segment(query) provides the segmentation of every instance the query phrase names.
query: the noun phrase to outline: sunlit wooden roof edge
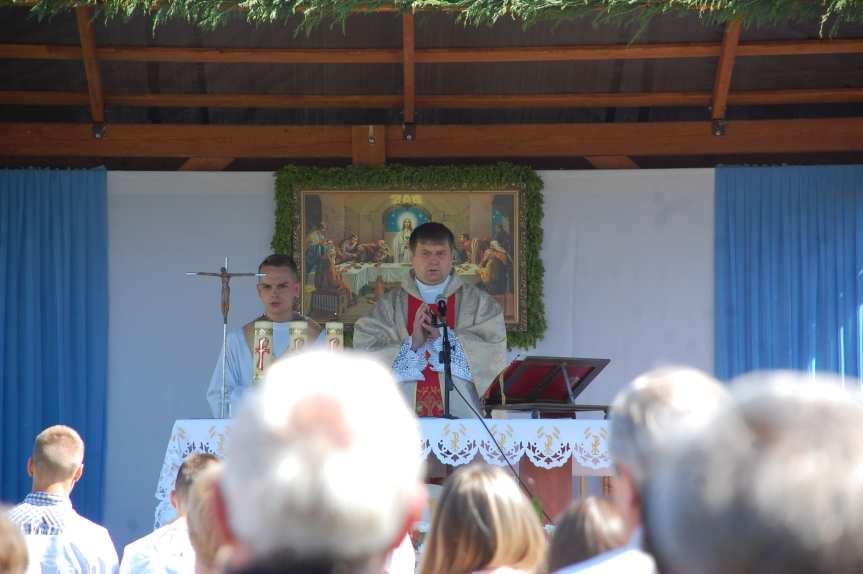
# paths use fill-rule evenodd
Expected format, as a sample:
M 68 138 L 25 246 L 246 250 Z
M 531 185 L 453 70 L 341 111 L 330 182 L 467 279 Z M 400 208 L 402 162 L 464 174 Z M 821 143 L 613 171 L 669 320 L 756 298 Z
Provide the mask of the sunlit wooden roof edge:
M 714 136 L 709 121 L 689 122 L 440 125 L 417 125 L 414 141 L 405 140 L 401 126 L 391 125 L 385 128 L 386 157 L 390 159 L 575 157 L 616 155 L 635 156 L 667 156 L 749 154 L 818 153 L 863 151 L 863 118 L 849 118 L 727 121 L 723 138 Z M 100 140 L 95 138 L 90 124 L 48 123 L 22 123 L 0 123 L 0 157 L 112 157 L 315 158 L 350 158 L 357 125 L 278 125 L 108 124 Z

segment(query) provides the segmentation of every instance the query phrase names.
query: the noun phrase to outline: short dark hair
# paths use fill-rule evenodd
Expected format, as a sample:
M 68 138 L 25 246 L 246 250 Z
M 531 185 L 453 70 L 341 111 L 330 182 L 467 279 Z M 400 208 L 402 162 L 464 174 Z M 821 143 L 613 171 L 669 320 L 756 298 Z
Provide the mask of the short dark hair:
M 604 499 L 591 496 L 575 500 L 557 519 L 558 523 L 548 549 L 547 562 L 548 571 L 553 572 L 579 562 L 585 561 L 599 554 L 621 546 L 627 542 L 626 527 L 623 517 L 611 503 Z
M 418 242 L 447 243 L 452 250 L 455 244 L 454 236 L 450 229 L 438 222 L 427 222 L 415 228 L 410 235 L 409 244 L 411 251 L 415 250 Z
M 262 272 L 264 266 L 288 268 L 291 269 L 296 277 L 299 278 L 299 273 L 297 264 L 291 256 L 279 254 L 271 254 L 260 263 L 258 269 L 258 273 Z
M 210 465 L 219 461 L 218 457 L 209 453 L 194 453 L 185 458 L 178 471 L 174 488 L 178 502 L 184 505 L 188 499 L 188 496 L 195 479 Z

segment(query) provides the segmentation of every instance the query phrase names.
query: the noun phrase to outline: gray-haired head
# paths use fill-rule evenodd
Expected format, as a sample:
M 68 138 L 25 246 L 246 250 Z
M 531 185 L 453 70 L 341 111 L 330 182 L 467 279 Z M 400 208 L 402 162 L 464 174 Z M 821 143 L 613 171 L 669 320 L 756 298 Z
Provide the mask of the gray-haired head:
M 712 377 L 696 369 L 680 367 L 664 367 L 640 375 L 616 396 L 611 408 L 609 450 L 615 465 L 619 468 L 623 467 L 631 475 L 638 490 L 649 477 L 665 446 L 675 433 L 685 431 L 707 419 L 719 406 L 728 400 L 728 390 Z
M 849 392 L 831 378 L 782 373 L 753 375 L 733 386 L 733 403 L 721 410 L 705 428 L 674 445 L 646 491 L 646 521 L 651 545 L 665 573 L 698 572 L 702 574 L 748 572 L 787 574 L 822 572 L 839 574 L 863 572 L 863 443 L 859 435 L 863 412 L 863 398 L 858 391 Z
M 349 564 L 352 569 L 365 568 L 368 561 L 383 556 L 392 543 L 398 542 L 412 516 L 420 512 L 425 492 L 421 483 L 423 468 L 418 424 L 397 388 L 390 369 L 360 354 L 316 351 L 293 356 L 271 366 L 263 386 L 244 400 L 230 432 L 222 484 L 232 534 L 257 559 L 269 559 L 275 556 L 300 563 Z

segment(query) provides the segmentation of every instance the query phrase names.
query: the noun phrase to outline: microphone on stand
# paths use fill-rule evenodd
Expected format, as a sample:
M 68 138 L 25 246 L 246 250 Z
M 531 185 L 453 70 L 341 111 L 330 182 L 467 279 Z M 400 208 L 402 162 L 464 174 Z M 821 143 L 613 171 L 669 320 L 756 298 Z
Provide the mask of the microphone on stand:
M 442 294 L 437 297 L 435 304 L 436 308 L 437 323 L 445 325 L 446 324 L 447 316 L 447 298 Z

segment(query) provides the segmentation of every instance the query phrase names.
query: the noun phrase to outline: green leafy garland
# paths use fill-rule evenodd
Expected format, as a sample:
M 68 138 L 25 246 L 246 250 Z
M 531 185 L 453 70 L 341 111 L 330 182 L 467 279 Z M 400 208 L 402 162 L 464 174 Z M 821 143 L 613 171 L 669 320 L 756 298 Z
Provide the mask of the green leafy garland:
M 525 255 L 524 270 L 527 282 L 526 303 L 527 331 L 508 331 L 508 343 L 510 347 L 531 348 L 543 337 L 546 327 L 543 293 L 544 268 L 540 255 L 543 238 L 542 222 L 543 214 L 542 180 L 531 168 L 509 164 L 498 164 L 489 166 L 446 166 L 416 167 L 395 165 L 381 166 L 354 166 L 343 168 L 324 168 L 289 165 L 276 172 L 276 203 L 275 228 L 271 246 L 276 253 L 295 254 L 295 242 L 299 241 L 299 214 L 295 192 L 301 189 L 328 190 L 465 190 L 523 189 L 525 201 L 524 209 L 525 223 Z
M 76 6 L 94 5 L 106 19 L 149 13 L 154 17 L 154 28 L 170 19 L 181 19 L 204 28 L 214 28 L 235 19 L 243 19 L 253 24 L 266 23 L 285 24 L 294 17 L 301 18 L 299 28 L 308 31 L 325 22 L 344 24 L 350 14 L 357 11 L 394 7 L 399 10 L 436 10 L 457 12 L 459 21 L 472 26 L 492 25 L 501 18 L 508 17 L 527 25 L 542 21 L 555 21 L 588 18 L 598 23 L 614 23 L 623 26 L 634 25 L 643 30 L 654 17 L 666 15 L 678 16 L 695 13 L 708 24 L 717 24 L 740 17 L 746 26 L 774 25 L 782 22 L 820 23 L 822 32 L 826 24 L 833 33 L 841 23 L 863 23 L 863 0 L 155 0 L 37 0 L 32 3 L 32 12 L 40 18 L 66 11 Z M 24 5 L 26 0 L 0 0 L 0 5 Z

